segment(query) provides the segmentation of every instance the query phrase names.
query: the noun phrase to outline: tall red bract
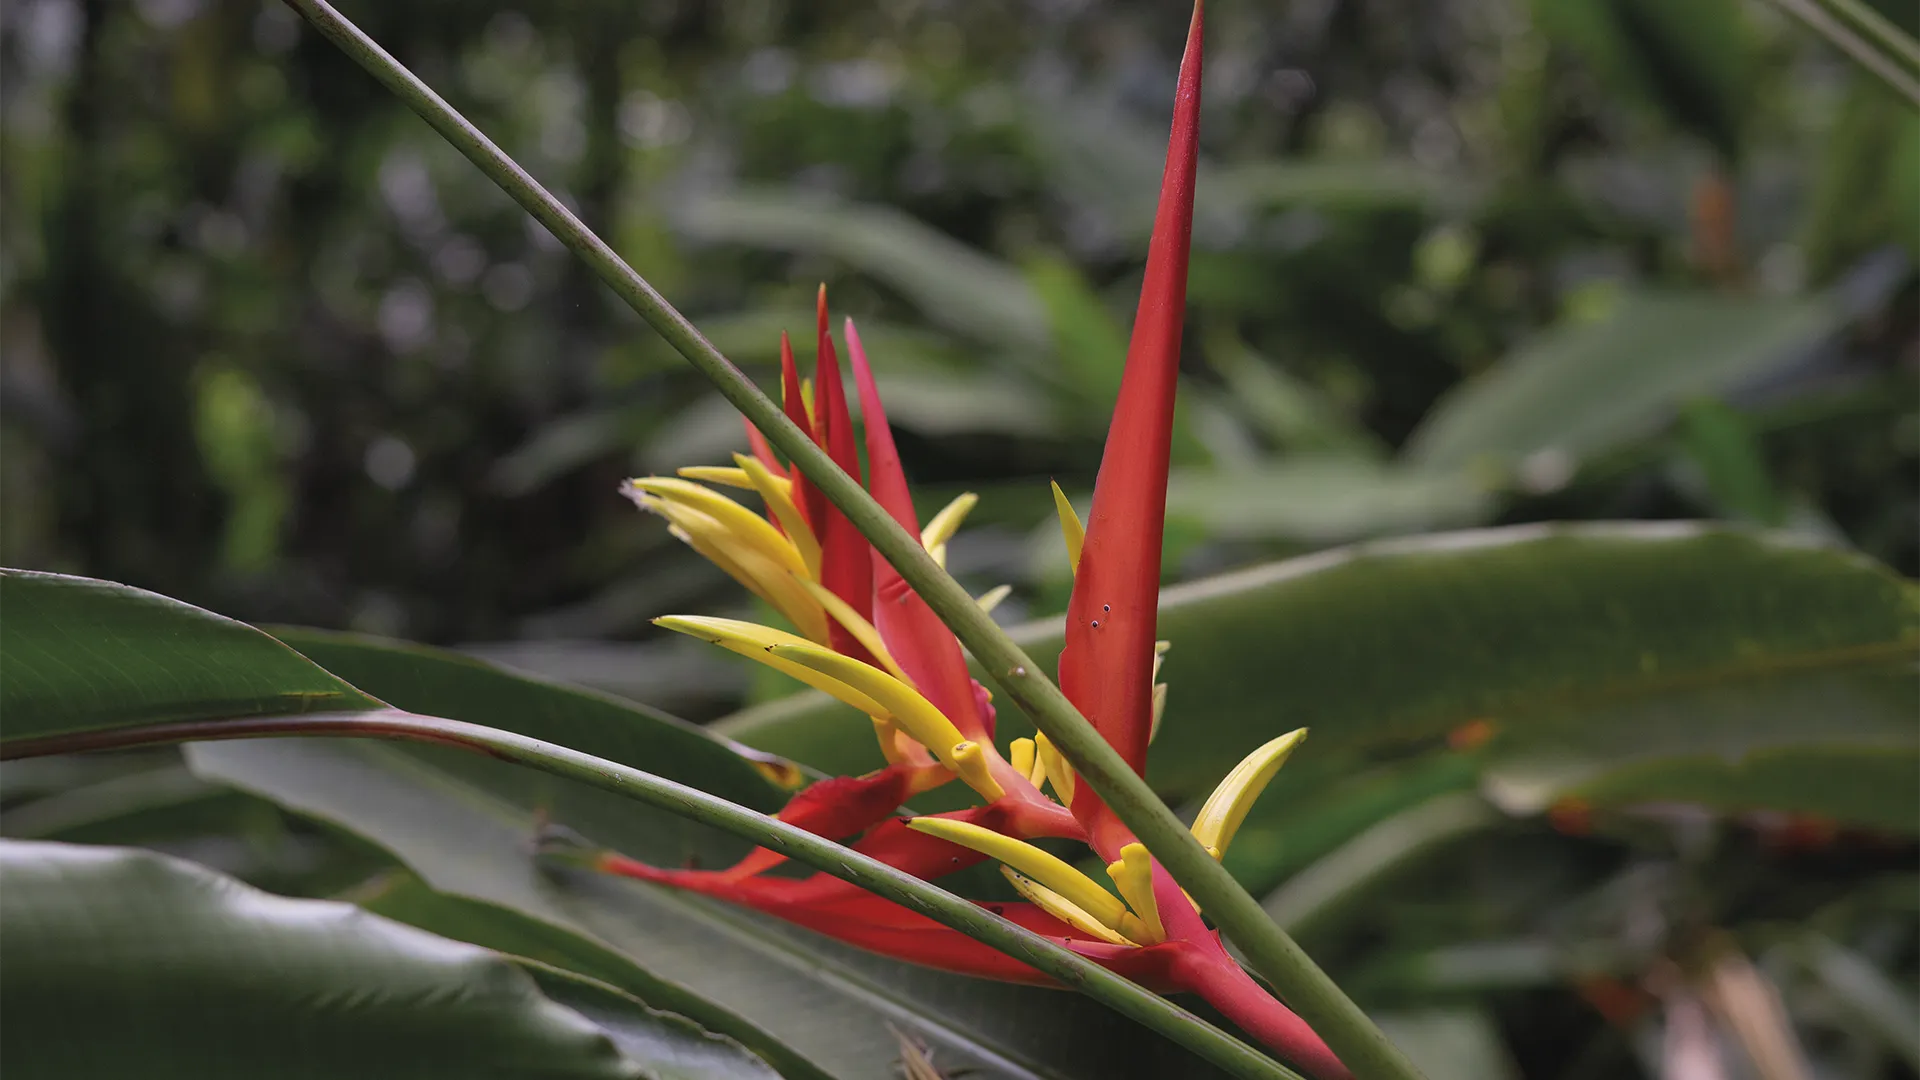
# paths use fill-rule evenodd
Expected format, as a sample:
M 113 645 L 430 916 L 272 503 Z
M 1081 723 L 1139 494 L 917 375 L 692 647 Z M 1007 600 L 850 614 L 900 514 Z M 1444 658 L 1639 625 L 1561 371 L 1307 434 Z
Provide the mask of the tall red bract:
M 779 818 L 928 880 L 993 857 L 1024 901 L 985 904 L 990 910 L 1155 990 L 1198 992 L 1258 1040 L 1322 1078 L 1349 1075 L 1318 1036 L 1242 969 L 1168 874 L 1042 736 L 995 747 L 990 695 L 968 675 L 960 644 L 924 601 L 805 477 L 782 466 L 759 433 L 749 430 L 751 454 L 736 455 L 734 466 L 683 469 L 679 478 L 635 478 L 625 492 L 787 619 L 791 631 L 712 617 L 668 617 L 656 621 L 759 661 L 832 695 L 868 715 L 888 765 L 872 773 L 817 782 L 794 796 Z M 1202 12 L 1196 4 L 1179 78 L 1170 143 L 1143 288 L 1123 378 L 1084 536 L 1063 496 L 1058 497 L 1076 572 L 1059 672 L 1063 691 L 1136 772 L 1143 772 L 1162 705 L 1155 626 L 1174 400 L 1178 373 L 1196 167 L 1202 57 Z M 740 903 L 867 949 L 942 969 L 1010 981 L 1048 983 L 1047 976 L 932 920 L 823 873 L 801 878 L 767 875 L 784 857 L 761 849 L 724 871 L 674 870 L 606 854 L 602 869 Z M 864 345 L 850 319 L 844 336 L 863 415 L 869 493 L 938 560 L 975 499 L 963 495 L 921 528 Z M 821 290 L 811 396 L 782 337 L 784 411 L 848 474 L 860 478 L 859 448 Z M 1218 857 L 1256 797 L 1305 734 L 1295 731 L 1260 748 L 1228 776 L 1194 822 L 1195 835 Z M 957 779 L 975 791 L 981 805 L 943 815 L 898 816 L 906 799 Z M 1106 864 L 1112 891 L 1028 841 L 1042 836 L 1087 842 Z M 766 506 L 763 517 L 704 484 L 754 490 Z

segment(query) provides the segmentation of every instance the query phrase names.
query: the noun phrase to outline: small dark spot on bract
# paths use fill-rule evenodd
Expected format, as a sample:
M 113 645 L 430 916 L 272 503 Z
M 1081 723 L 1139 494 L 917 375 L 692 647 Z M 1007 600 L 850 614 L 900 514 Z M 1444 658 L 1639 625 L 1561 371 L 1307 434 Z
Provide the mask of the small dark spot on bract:
M 1093 627 L 1097 627 L 1100 625 L 1099 620 L 1096 619 L 1091 621 L 1090 625 Z
M 1111 612 L 1111 604 L 1103 604 L 1103 612 Z

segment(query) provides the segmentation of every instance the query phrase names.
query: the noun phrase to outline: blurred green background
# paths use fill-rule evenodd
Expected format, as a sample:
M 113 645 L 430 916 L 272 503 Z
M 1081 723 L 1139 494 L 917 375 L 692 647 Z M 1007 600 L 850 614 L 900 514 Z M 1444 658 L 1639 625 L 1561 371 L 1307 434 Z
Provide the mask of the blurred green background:
M 1373 537 L 1540 520 L 1712 518 L 1790 530 L 1920 573 L 1920 126 L 1911 107 L 1790 16 L 1760 0 L 1454 0 L 1444 3 L 1222 1 L 1209 8 L 1204 128 L 1167 569 L 1171 581 Z M 726 657 L 652 631 L 653 615 L 744 609 L 744 592 L 616 494 L 623 476 L 720 461 L 743 442 L 738 419 L 666 346 L 456 153 L 280 4 L 255 0 L 12 0 L 0 26 L 0 563 L 122 580 L 250 621 L 349 629 L 439 643 L 706 720 L 776 692 Z M 810 346 L 815 287 L 861 324 L 924 513 L 964 490 L 983 496 L 948 563 L 975 593 L 1009 582 L 1005 622 L 1060 610 L 1068 582 L 1046 481 L 1083 500 L 1091 487 L 1141 274 L 1186 7 L 1129 0 L 493 4 L 352 0 L 341 7 L 571 204 L 729 355 L 773 388 L 781 329 Z M 1488 830 L 1409 893 L 1446 883 L 1447 904 L 1341 899 L 1373 870 L 1322 860 L 1268 898 L 1344 981 L 1375 1001 L 1473 1004 L 1468 1025 L 1428 1034 L 1470 1042 L 1529 1076 L 1615 1077 L 1661 1055 L 1626 1037 L 1670 953 L 1714 952 L 1708 927 L 1737 926 L 1787 991 L 1796 1020 L 1854 1033 L 1812 1046 L 1828 1075 L 1913 1076 L 1914 876 L 1908 839 L 1842 838 L 1777 820 L 1706 843 L 1704 817 L 1680 814 L 1617 837 L 1562 818 L 1492 826 L 1483 805 L 1452 793 L 1473 782 L 1458 756 L 1335 780 L 1354 761 L 1302 755 L 1268 807 L 1293 846 L 1264 889 L 1378 821 L 1414 833 L 1376 838 L 1397 853 Z M 167 755 L 49 761 L 8 772 L 9 833 L 158 843 L 289 893 L 333 895 L 385 858 L 188 774 Z M 56 801 L 126 780 L 153 803 Z M 1548 951 L 1502 933 L 1542 921 L 1575 947 Z M 1732 992 L 1754 981 L 1735 953 L 1716 977 Z M 1652 908 L 1686 910 L 1678 926 L 1644 933 Z M 1878 9 L 1915 31 L 1920 7 L 1888 1 Z
M 1898 98 L 1767 3 L 1460 2 L 1413 7 L 1320 1 L 1218 4 L 1211 19 L 1172 577 L 1395 532 L 1541 519 L 1723 517 L 1835 535 L 1911 575 L 1916 570 L 1915 218 L 1920 132 Z M 4 468 L 0 562 L 124 580 L 247 619 L 356 629 L 460 645 L 704 715 L 741 692 L 737 667 L 651 638 L 650 616 L 738 605 L 742 593 L 614 494 L 623 475 L 724 460 L 739 424 L 700 379 L 459 156 L 279 4 L 236 0 L 24 0 L 4 14 Z M 975 590 L 1013 582 L 1009 616 L 1058 609 L 1065 569 L 1047 529 L 1047 478 L 1089 491 L 1140 276 L 1185 9 L 1158 3 L 456 3 L 428 1 L 346 8 L 574 206 L 739 362 L 771 384 L 779 330 L 809 339 L 815 285 L 864 326 L 919 494 L 934 506 L 964 488 L 984 497 L 953 564 Z

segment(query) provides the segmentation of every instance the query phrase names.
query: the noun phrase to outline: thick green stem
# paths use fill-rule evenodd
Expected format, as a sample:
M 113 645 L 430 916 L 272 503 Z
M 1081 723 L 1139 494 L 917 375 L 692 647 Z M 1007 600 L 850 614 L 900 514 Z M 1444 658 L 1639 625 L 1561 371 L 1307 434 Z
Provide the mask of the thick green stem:
M 1847 5 L 1844 0 L 1826 0 L 1826 7 L 1816 0 L 1774 0 L 1775 4 L 1795 16 L 1866 70 L 1880 79 L 1912 104 L 1920 107 L 1920 80 L 1902 67 L 1900 59 L 1915 49 L 1912 39 L 1870 11 L 1865 12 L 1871 19 L 1860 21 L 1861 5 Z M 1863 29 L 1895 52 L 1893 57 L 1862 36 L 1856 28 Z M 1850 27 L 1842 18 L 1853 17 L 1855 25 Z M 1840 16 L 1828 9 L 1835 7 L 1841 10 Z
M 804 863 L 916 911 L 1023 962 L 1177 1042 L 1231 1074 L 1251 1080 L 1305 1080 L 1301 1076 L 1179 1006 L 975 904 L 863 854 L 766 815 L 674 781 L 538 739 L 474 724 L 389 710 L 364 713 L 292 716 L 182 722 L 19 740 L 0 748 L 0 759 L 226 739 L 290 737 L 342 737 L 382 739 L 456 747 L 536 769 L 629 798 L 730 833 Z
M 1198 843 L 1174 814 L 1102 738 L 1043 672 L 903 528 L 770 400 L 632 268 L 474 126 L 324 0 L 286 0 L 311 23 L 403 101 L 582 259 L 839 507 L 972 652 L 1007 696 L 1021 707 L 1243 953 L 1361 1080 L 1418 1080 L 1420 1073 L 1368 1018 Z

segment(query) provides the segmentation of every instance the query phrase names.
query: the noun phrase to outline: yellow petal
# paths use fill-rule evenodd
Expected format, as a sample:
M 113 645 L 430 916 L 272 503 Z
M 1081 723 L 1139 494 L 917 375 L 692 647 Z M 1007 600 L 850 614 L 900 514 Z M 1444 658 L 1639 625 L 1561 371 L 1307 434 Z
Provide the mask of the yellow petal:
M 908 827 L 964 846 L 1002 862 L 1054 892 L 1110 929 L 1118 931 L 1125 916 L 1129 914 L 1123 902 L 1066 862 L 1035 846 L 971 823 L 952 819 L 923 816 L 907 821 Z
M 677 475 L 688 480 L 717 484 L 733 488 L 752 490 L 753 484 L 743 469 L 719 466 L 688 466 L 676 470 Z
M 977 742 L 968 740 L 955 744 L 952 753 L 952 769 L 963 781 L 990 801 L 995 801 L 1004 796 L 1005 792 L 991 773 L 990 766 L 991 758 L 987 749 Z
M 968 514 L 978 501 L 976 493 L 967 492 L 957 497 L 934 516 L 923 530 L 921 538 L 923 547 L 931 551 L 935 548 L 944 546 L 954 535 Z
M 1035 745 L 1032 739 L 1020 738 L 1012 741 L 1009 748 L 1009 761 L 1014 770 L 1024 777 L 1032 775 L 1035 756 Z
M 792 542 L 779 534 L 767 520 L 734 500 L 690 481 L 660 477 L 644 477 L 631 480 L 631 485 L 667 501 L 688 506 L 717 521 L 745 545 L 797 573 L 807 573 L 807 565 Z
M 1072 768 L 1059 753 L 1044 733 L 1036 733 L 1036 760 L 1044 770 L 1045 779 L 1051 783 L 1056 794 L 1064 805 L 1071 806 L 1074 797 L 1075 779 Z
M 1136 944 L 1100 923 L 1085 911 L 1058 894 L 1004 865 L 1001 872 L 1022 896 L 1056 918 L 1107 943 L 1132 947 Z
M 1004 584 L 993 588 L 976 599 L 976 603 L 983 612 L 991 612 L 1012 593 L 1012 585 Z
M 813 645 L 805 639 L 780 630 L 738 620 L 691 616 L 667 616 L 653 620 L 656 625 L 704 640 L 767 665 L 816 689 L 821 690 L 870 716 L 888 717 L 888 710 L 876 700 L 841 681 L 769 651 L 770 647 L 779 644 Z
M 890 764 L 904 764 L 913 762 L 912 750 L 918 746 L 912 743 L 889 717 L 875 716 L 871 718 L 883 756 Z
M 911 685 L 911 681 L 887 650 L 875 627 L 844 601 L 823 586 L 813 581 L 801 580 L 800 584 L 822 607 L 828 615 L 838 622 L 863 646 L 879 660 L 884 668 L 897 679 Z
M 744 563 L 734 556 L 745 548 L 732 541 L 730 536 L 717 521 L 689 507 L 658 498 L 629 484 L 622 490 L 638 507 L 667 519 L 670 534 L 688 545 L 768 604 L 786 613 L 785 606 L 774 594 L 777 584 L 762 580 L 768 571 L 778 571 L 772 576 L 792 578 L 791 574 L 766 559 L 750 554 Z M 821 635 L 825 635 L 824 612 L 819 619 Z M 795 619 L 796 625 L 806 626 L 811 624 Z
M 790 496 L 790 482 L 774 475 L 757 458 L 737 453 L 735 458 L 750 487 L 760 494 L 770 513 L 778 521 L 788 540 L 799 554 L 805 567 L 807 577 L 815 581 L 820 580 L 822 556 L 820 544 Z
M 1052 490 L 1071 566 L 1076 571 L 1081 555 L 1084 539 L 1084 529 L 1075 511 L 1057 482 L 1052 482 Z
M 1142 923 L 1142 935 L 1135 939 L 1149 942 L 1165 941 L 1166 935 L 1157 911 L 1157 905 L 1152 886 L 1152 862 L 1145 846 L 1137 841 L 1123 847 L 1120 860 L 1108 865 L 1108 873 L 1128 905 Z
M 1274 739 L 1252 752 L 1234 768 L 1209 797 L 1192 826 L 1192 834 L 1218 858 L 1223 854 L 1255 801 L 1293 751 L 1306 737 L 1307 729 L 1302 728 Z
M 666 518 L 689 544 L 782 613 L 809 639 L 822 642 L 828 639 L 826 613 L 800 584 L 801 576 L 784 563 L 775 562 L 716 519 L 688 505 L 639 492 L 636 502 Z
M 802 642 L 771 646 L 773 654 L 810 668 L 844 684 L 878 702 L 899 727 L 929 749 L 942 762 L 988 800 L 998 799 L 1005 793 L 984 770 L 984 761 L 976 765 L 972 754 L 984 755 L 983 749 L 965 739 L 949 719 L 912 687 L 882 670 L 825 648 Z

